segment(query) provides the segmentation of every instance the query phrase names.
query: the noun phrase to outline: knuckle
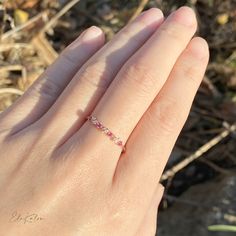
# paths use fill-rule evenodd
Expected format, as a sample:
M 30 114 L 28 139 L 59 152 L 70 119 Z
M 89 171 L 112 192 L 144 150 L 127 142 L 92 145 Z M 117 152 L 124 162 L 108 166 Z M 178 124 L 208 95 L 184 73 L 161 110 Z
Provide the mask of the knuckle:
M 124 82 L 130 86 L 140 87 L 143 91 L 148 93 L 151 86 L 153 86 L 154 80 L 155 80 L 154 75 L 150 69 L 146 64 L 145 62 L 133 62 L 132 64 L 127 66 L 124 70 L 123 78 L 123 82 Z
M 127 42 L 131 39 L 129 38 L 132 38 L 132 48 L 136 48 L 135 49 L 138 47 L 143 44 L 143 42 L 142 38 L 138 37 L 134 37 L 131 33 L 126 33 L 128 34 L 124 35 L 124 39 L 125 41 L 123 42 Z
M 0 123 L 0 143 L 4 143 L 4 141 L 8 135 L 9 131 L 9 129 L 6 129 L 4 124 L 1 124 L 1 120 Z
M 64 60 L 66 65 L 69 66 L 73 67 L 77 66 L 76 67 L 81 64 L 82 64 L 82 60 L 77 56 L 76 56 L 69 51 L 68 50 L 64 50 L 60 56 L 61 59 Z
M 170 135 L 171 134 L 175 131 L 182 121 L 184 119 L 183 108 L 180 104 L 175 98 L 171 97 L 165 97 L 164 99 L 160 98 L 155 107 L 151 112 L 153 115 L 154 113 L 153 118 L 155 119 L 155 123 L 158 123 L 159 126 L 162 134 Z
M 182 70 L 185 78 L 191 83 L 193 82 L 195 84 L 199 84 L 200 82 L 201 77 L 202 77 L 201 73 L 201 69 L 196 65 L 187 65 L 183 67 Z
M 123 28 L 121 32 L 120 33 L 119 38 L 126 40 L 130 38 L 132 36 L 132 32 L 130 28 L 131 27 L 126 26 L 128 27 Z
M 132 38 L 132 46 L 135 47 L 139 46 L 140 45 L 143 43 L 143 38 L 140 36 L 138 37 L 134 35 L 133 28 L 131 27 L 127 27 L 122 30 L 122 34 L 120 36 L 120 41 L 127 42 Z M 134 26 L 137 27 L 137 25 Z
M 110 82 L 110 78 L 112 74 L 111 69 L 108 68 L 106 64 L 106 62 L 100 61 L 95 61 L 86 66 L 81 69 L 80 77 L 80 81 L 81 80 L 88 82 L 91 85 L 101 89 L 104 90 L 107 88 Z
M 33 85 L 32 90 L 36 97 L 42 97 L 50 100 L 54 100 L 58 95 L 62 89 L 58 84 L 48 77 L 43 77 Z
M 164 35 L 164 36 L 176 41 L 181 42 L 183 41 L 183 38 L 181 32 L 183 31 L 177 24 L 174 24 L 170 25 L 164 25 L 160 28 L 159 33 L 160 35 Z

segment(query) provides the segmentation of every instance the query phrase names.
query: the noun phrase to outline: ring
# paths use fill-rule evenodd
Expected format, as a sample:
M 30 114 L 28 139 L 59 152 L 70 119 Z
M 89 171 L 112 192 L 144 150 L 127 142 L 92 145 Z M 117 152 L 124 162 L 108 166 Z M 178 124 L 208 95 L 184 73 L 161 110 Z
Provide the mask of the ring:
M 122 152 L 125 152 L 125 146 L 120 138 L 119 138 L 112 133 L 108 128 L 103 125 L 102 124 L 102 123 L 98 121 L 96 117 L 92 116 L 88 116 L 87 119 L 88 120 L 99 130 L 101 131 L 109 137 L 110 139 L 111 140 L 122 149 Z

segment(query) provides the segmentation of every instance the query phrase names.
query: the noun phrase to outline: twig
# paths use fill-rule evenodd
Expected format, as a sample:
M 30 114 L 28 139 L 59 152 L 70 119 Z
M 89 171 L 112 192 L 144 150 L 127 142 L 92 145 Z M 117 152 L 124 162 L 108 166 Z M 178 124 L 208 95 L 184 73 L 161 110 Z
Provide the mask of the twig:
M 219 73 L 229 74 L 234 73 L 234 68 L 231 67 L 227 65 L 220 63 L 210 63 L 207 68 L 209 70 L 214 70 Z
M 4 31 L 6 16 L 6 14 L 5 1 L 3 1 L 1 2 L 0 0 L 0 16 L 1 14 L 0 18 L 1 16 L 0 21 L 0 43 L 2 40 L 2 36 Z
M 37 22 L 42 19 L 45 19 L 46 17 L 46 12 L 41 12 L 43 13 L 40 13 L 34 17 L 33 16 L 30 20 L 23 24 L 18 26 L 15 28 L 7 32 L 2 35 L 2 40 L 6 40 L 6 39 L 23 30 L 32 24 Z
M 170 169 L 164 172 L 161 178 L 161 181 L 164 181 L 171 177 L 172 177 L 178 172 L 195 160 L 200 157 L 206 152 L 221 141 L 222 140 L 233 132 L 235 132 L 236 130 L 236 123 L 235 123 L 225 130 L 223 131 L 217 136 L 205 144 L 201 147 L 195 152 L 191 155 L 186 158 L 182 161 L 177 164 Z
M 46 32 L 48 30 L 53 27 L 58 20 L 60 18 L 67 12 L 76 4 L 81 0 L 73 0 L 71 1 L 62 8 L 54 17 L 50 19 L 48 23 L 46 24 L 42 30 L 42 32 Z
M 41 32 L 35 36 L 32 41 L 32 44 L 38 53 L 38 54 L 43 60 L 46 64 L 48 66 L 53 63 L 58 56 L 57 52 L 54 49 L 51 44 L 50 44 L 46 38 L 44 33 L 42 32 Z
M 21 96 L 24 92 L 18 89 L 14 88 L 0 88 L 0 94 L 5 94 L 10 93 L 11 94 L 20 95 Z
M 134 13 L 130 19 L 129 22 L 133 21 L 143 10 L 148 2 L 150 1 L 148 0 L 141 0 L 139 5 Z
M 25 67 L 21 65 L 8 65 L 6 66 L 5 66 L 1 68 L 0 69 L 0 73 L 4 73 L 6 71 L 21 71 L 21 72 L 23 79 L 26 79 L 27 77 L 27 71 Z
M 207 76 L 204 76 L 203 82 L 207 85 L 209 89 L 212 93 L 215 98 L 218 98 L 222 96 L 221 94 L 216 87 Z
M 236 157 L 232 154 L 228 151 L 230 150 L 226 150 L 226 152 L 228 156 L 228 158 L 234 162 L 236 165 Z
M 45 32 L 47 31 L 54 26 L 60 17 L 61 17 L 67 12 L 76 4 L 81 0 L 72 0 L 61 9 L 55 16 L 51 18 L 47 24 L 45 24 L 45 25 L 40 32 L 32 41 L 32 43 L 38 52 L 39 56 L 40 54 L 48 66 L 49 65 L 58 57 L 58 55 L 56 51 L 55 51 L 48 41 L 45 36 Z
M 41 19 L 45 19 L 47 16 L 46 11 L 40 13 L 34 17 L 33 16 L 30 20 L 23 24 L 3 34 L 1 39 L 4 40 L 12 36 L 18 32 L 21 31 L 29 26 L 34 23 L 40 20 Z M 81 0 L 73 0 L 70 2 L 61 9 L 63 10 L 60 11 L 50 20 L 48 22 L 43 28 L 42 31 L 44 32 L 46 31 L 54 25 L 60 17 L 64 15 L 67 11 L 77 3 Z
M 32 45 L 24 43 L 4 43 L 0 45 L 0 52 L 2 52 L 7 51 L 13 48 L 17 48 L 15 49 L 22 48 L 32 48 Z

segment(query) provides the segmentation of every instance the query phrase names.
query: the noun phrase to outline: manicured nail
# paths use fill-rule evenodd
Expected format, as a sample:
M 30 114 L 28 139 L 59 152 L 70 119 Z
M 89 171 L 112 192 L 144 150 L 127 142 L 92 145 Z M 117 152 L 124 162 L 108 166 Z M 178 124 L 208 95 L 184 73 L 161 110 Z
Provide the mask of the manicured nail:
M 146 10 L 142 12 L 141 12 L 139 16 L 137 18 L 143 15 L 148 11 Z
M 75 49 L 80 45 L 82 41 L 86 41 L 91 40 L 101 35 L 102 35 L 102 33 L 101 29 L 95 26 L 93 26 L 84 31 L 82 33 L 69 47 L 70 50 L 74 50 Z
M 193 10 L 189 7 L 181 7 L 170 15 L 169 20 L 175 21 L 179 23 L 188 27 L 190 27 L 196 24 L 196 16 Z
M 209 48 L 208 50 L 208 45 L 206 41 L 203 38 L 197 37 L 195 38 L 191 41 L 191 42 L 189 50 L 191 51 L 192 55 L 200 60 L 204 59 L 209 56 L 208 52 Z
M 82 36 L 82 40 L 88 41 L 86 40 L 91 40 L 101 35 L 101 29 L 95 26 L 91 26 L 93 27 L 88 28 L 84 33 Z
M 158 20 L 163 18 L 163 14 L 161 10 L 157 8 L 152 8 L 150 9 L 145 11 L 140 14 L 136 19 L 136 21 L 142 21 L 148 24 L 149 24 L 157 20 L 158 18 Z

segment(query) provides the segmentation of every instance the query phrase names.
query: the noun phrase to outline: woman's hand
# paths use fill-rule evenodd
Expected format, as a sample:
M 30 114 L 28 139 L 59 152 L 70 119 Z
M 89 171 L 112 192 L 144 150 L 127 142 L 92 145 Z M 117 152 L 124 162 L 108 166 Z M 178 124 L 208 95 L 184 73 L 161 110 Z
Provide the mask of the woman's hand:
M 201 82 L 209 58 L 207 42 L 200 38 L 192 38 L 197 28 L 196 17 L 191 9 L 184 7 L 175 12 L 164 21 L 161 11 L 157 9 L 148 10 L 118 33 L 111 41 L 104 46 L 104 35 L 98 27 L 92 27 L 87 30 L 61 54 L 58 58 L 18 101 L 0 116 L 0 148 L 1 152 L 0 187 L 1 196 L 0 207 L 0 235 L 35 235 L 120 235 L 154 235 L 156 228 L 156 212 L 164 190 L 159 183 L 160 178 L 169 156 L 188 114 L 196 92 Z M 122 149 L 86 119 L 91 114 L 107 127 L 126 144 L 126 152 L 122 153 Z

